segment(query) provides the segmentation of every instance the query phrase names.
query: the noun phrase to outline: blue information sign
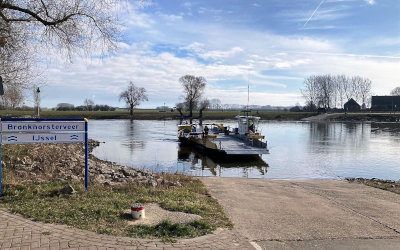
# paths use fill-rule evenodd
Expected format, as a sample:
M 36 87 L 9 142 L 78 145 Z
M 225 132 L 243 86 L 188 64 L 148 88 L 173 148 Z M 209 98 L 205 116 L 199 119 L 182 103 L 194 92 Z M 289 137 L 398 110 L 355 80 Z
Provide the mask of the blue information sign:
M 0 118 L 0 125 L 1 132 L 0 143 L 0 196 L 3 196 L 2 155 L 1 145 L 6 144 L 21 144 L 44 143 L 78 143 L 83 142 L 85 145 L 85 172 L 84 181 L 85 191 L 88 191 L 89 176 L 88 153 L 89 155 L 88 144 L 88 123 L 87 119 L 51 119 L 29 118 Z

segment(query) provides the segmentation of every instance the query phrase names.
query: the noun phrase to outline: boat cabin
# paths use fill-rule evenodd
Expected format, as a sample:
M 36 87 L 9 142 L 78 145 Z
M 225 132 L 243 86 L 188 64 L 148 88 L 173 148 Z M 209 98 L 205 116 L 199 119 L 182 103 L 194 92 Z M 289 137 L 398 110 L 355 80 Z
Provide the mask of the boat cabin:
M 261 117 L 251 116 L 236 116 L 236 117 L 238 121 L 238 131 L 237 131 L 239 135 L 245 135 L 251 133 L 256 133 L 258 129 L 258 125 L 260 118 Z

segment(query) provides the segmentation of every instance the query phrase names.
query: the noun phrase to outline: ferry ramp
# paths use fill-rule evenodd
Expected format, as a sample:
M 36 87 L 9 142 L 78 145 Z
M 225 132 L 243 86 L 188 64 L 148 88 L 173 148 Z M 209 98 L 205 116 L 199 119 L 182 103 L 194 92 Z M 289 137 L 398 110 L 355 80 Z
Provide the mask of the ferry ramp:
M 268 153 L 268 150 L 265 148 L 259 148 L 249 145 L 245 142 L 233 137 L 234 136 L 224 135 L 219 135 L 213 142 L 217 145 L 218 149 L 225 151 L 227 155 L 259 155 Z

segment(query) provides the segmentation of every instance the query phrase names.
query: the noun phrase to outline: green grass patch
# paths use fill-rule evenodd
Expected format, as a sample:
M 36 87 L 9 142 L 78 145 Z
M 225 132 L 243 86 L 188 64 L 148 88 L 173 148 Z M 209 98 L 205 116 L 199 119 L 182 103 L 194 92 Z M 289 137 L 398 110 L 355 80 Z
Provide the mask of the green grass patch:
M 37 221 L 62 224 L 103 234 L 108 234 L 119 236 L 161 238 L 165 240 L 171 240 L 178 238 L 194 237 L 210 233 L 219 227 L 228 228 L 233 226 L 221 207 L 216 200 L 208 195 L 207 190 L 200 180 L 184 176 L 174 176 L 182 183 L 182 187 L 141 187 L 132 185 L 118 186 L 108 186 L 94 185 L 90 187 L 90 191 L 85 193 L 82 187 L 82 183 L 73 183 L 72 185 L 78 193 L 70 196 L 58 196 L 56 192 L 66 184 L 58 181 L 48 183 L 22 183 L 5 186 L 5 195 L 1 205 L 14 212 Z M 186 224 L 173 224 L 167 221 L 155 226 L 132 226 L 128 224 L 129 216 L 124 215 L 124 211 L 129 210 L 131 204 L 136 202 L 143 203 L 154 202 L 160 204 L 164 209 L 191 213 L 202 216 L 201 220 Z
M 212 230 L 209 224 L 203 221 L 196 221 L 191 223 L 183 224 L 173 224 L 169 221 L 165 221 L 156 226 L 146 226 L 144 225 L 129 229 L 130 236 L 137 237 L 146 237 L 150 235 L 154 237 L 159 238 L 165 239 L 187 237 L 187 236 L 194 237 L 200 236 L 206 234 Z

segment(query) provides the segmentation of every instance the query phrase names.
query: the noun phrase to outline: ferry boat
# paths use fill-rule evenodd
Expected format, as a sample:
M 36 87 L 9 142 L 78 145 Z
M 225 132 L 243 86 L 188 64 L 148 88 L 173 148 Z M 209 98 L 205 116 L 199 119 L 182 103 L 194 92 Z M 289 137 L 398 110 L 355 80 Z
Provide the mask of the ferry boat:
M 193 146 L 207 153 L 217 155 L 237 157 L 246 156 L 257 156 L 269 153 L 265 136 L 259 132 L 258 127 L 260 117 L 244 115 L 246 116 L 236 116 L 238 127 L 231 129 L 221 124 L 204 124 L 199 125 L 195 124 L 186 124 L 178 125 L 178 137 L 180 142 L 185 145 Z

